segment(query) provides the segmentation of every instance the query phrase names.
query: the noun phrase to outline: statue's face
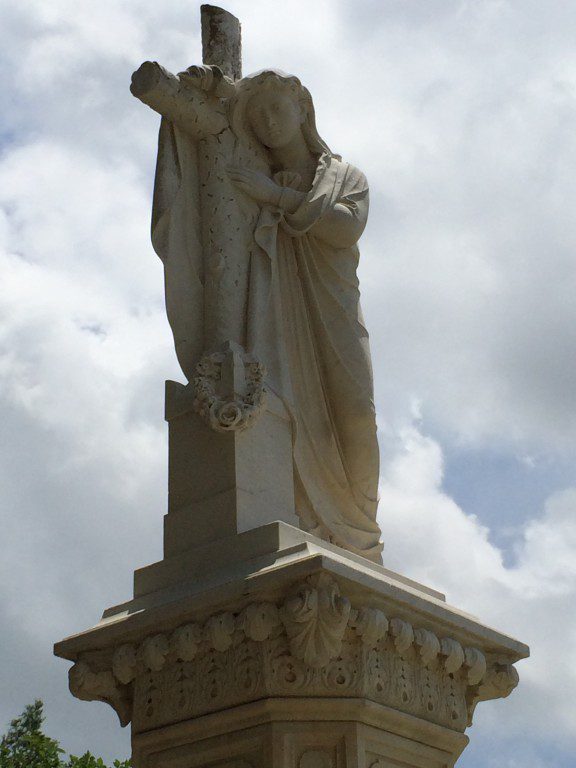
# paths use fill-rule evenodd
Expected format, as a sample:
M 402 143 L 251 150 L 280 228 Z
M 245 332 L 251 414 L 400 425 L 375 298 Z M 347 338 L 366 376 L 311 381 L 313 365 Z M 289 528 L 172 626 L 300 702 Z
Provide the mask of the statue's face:
M 301 125 L 304 119 L 300 108 L 295 98 L 282 91 L 264 90 L 250 98 L 247 109 L 247 114 L 250 125 L 260 142 L 270 149 L 280 148 L 289 144 L 300 131 Z

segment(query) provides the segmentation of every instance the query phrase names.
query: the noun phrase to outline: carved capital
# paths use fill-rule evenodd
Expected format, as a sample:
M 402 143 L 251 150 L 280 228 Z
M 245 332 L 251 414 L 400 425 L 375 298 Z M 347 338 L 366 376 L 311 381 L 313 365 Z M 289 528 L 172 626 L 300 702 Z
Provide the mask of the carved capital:
M 289 696 L 340 697 L 362 697 L 461 732 L 466 728 L 479 701 L 508 696 L 518 682 L 517 670 L 504 658 L 487 658 L 479 648 L 464 646 L 454 637 L 439 637 L 428 628 L 414 626 L 404 618 L 385 615 L 381 609 L 367 605 L 353 607 L 332 577 L 322 572 L 296 584 L 276 602 L 251 602 L 238 611 L 222 611 L 209 616 L 202 624 L 188 622 L 166 634 L 156 632 L 139 642 L 84 654 L 69 672 L 71 693 L 82 699 L 107 701 L 114 707 L 124 725 L 131 719 L 133 706 L 136 730 L 145 730 L 261 698 Z

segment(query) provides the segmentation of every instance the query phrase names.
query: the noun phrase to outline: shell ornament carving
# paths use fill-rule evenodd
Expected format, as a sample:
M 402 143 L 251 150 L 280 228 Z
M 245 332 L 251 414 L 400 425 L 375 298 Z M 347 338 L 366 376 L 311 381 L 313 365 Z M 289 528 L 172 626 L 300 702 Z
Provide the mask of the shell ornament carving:
M 311 667 L 322 667 L 339 655 L 351 608 L 348 599 L 340 595 L 338 584 L 324 574 L 301 585 L 293 597 L 288 599 L 281 610 L 280 615 L 289 639 L 291 651 L 295 658 L 303 660 Z

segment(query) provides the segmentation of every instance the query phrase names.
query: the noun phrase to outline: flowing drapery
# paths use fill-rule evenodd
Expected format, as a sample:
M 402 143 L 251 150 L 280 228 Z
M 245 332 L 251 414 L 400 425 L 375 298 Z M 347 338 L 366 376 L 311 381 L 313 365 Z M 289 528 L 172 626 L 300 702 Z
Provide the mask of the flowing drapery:
M 315 232 L 315 226 L 337 203 L 350 211 L 350 226 L 360 232 L 368 214 L 368 186 L 363 174 L 350 165 L 327 153 L 320 157 L 313 186 L 296 213 L 285 215 L 279 208 L 264 206 L 254 220 L 252 243 L 249 247 L 250 271 L 246 301 L 246 326 L 239 335 L 267 369 L 267 385 L 284 403 L 293 425 L 293 456 L 296 510 L 304 529 L 380 563 L 381 557 L 380 531 L 376 519 L 378 470 L 379 464 L 368 337 L 361 315 L 356 271 L 359 255 L 357 245 L 341 248 L 331 245 Z M 167 312 L 173 332 L 178 360 L 189 380 L 193 380 L 195 363 L 204 351 L 204 257 L 201 238 L 197 145 L 177 128 L 164 119 L 161 127 L 153 209 L 152 238 L 155 249 L 164 262 Z M 284 186 L 298 185 L 294 174 L 283 173 L 277 180 Z M 253 207 L 243 200 L 247 211 Z
M 339 249 L 315 234 L 315 225 L 335 205 L 345 206 L 350 212 L 350 226 L 362 230 L 368 214 L 368 187 L 364 175 L 349 164 L 326 154 L 321 157 L 311 191 L 295 213 L 284 215 L 279 209 L 264 206 L 254 235 L 269 263 L 264 263 L 261 254 L 254 266 L 254 287 L 250 300 L 257 308 L 249 312 L 249 337 L 254 353 L 265 360 L 270 372 L 270 384 L 284 402 L 293 420 L 294 468 L 297 512 L 304 528 L 373 560 L 380 561 L 380 532 L 376 519 L 379 462 L 368 337 L 360 310 L 357 268 L 359 253 L 356 245 Z M 286 184 L 286 173 L 279 181 Z

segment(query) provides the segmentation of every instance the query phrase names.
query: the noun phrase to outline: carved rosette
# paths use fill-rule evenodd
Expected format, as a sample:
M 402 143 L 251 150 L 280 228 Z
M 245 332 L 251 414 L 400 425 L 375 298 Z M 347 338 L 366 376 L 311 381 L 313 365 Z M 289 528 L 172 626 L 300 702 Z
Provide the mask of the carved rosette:
M 296 584 L 280 602 L 253 602 L 238 612 L 226 611 L 209 616 L 203 623 L 186 623 L 167 633 L 153 633 L 137 644 L 123 644 L 111 650 L 84 653 L 70 671 L 71 692 L 82 699 L 107 701 L 116 709 L 124 725 L 132 719 L 135 733 L 267 697 L 304 696 L 366 698 L 457 731 L 465 730 L 479 701 L 507 696 L 519 682 L 517 672 L 507 659 L 486 656 L 479 648 L 464 646 L 455 638 L 439 636 L 428 628 L 414 626 L 403 617 L 386 615 L 381 609 L 364 605 L 354 609 L 333 578 L 321 573 Z
M 247 353 L 238 345 L 228 341 L 220 351 L 204 354 L 196 366 L 196 376 L 193 381 L 194 397 L 194 408 L 216 432 L 242 431 L 252 425 L 263 409 L 265 402 L 264 378 L 266 373 L 265 368 L 254 356 Z

